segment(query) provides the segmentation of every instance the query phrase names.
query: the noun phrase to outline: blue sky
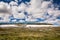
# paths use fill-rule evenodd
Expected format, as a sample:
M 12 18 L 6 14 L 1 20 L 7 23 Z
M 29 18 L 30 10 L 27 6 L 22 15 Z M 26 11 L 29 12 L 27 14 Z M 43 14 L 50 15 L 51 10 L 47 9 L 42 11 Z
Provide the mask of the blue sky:
M 60 0 L 53 0 L 53 3 L 59 5 L 60 4 Z M 12 1 L 16 1 L 14 0 L 0 0 L 1 1 L 9 3 Z M 21 0 L 23 1 L 18 0 L 18 2 L 24 2 L 25 3 L 26 2 L 30 2 L 30 0 Z M 49 0 L 45 0 L 47 1 Z
M 53 21 L 54 23 L 52 23 L 56 25 L 56 24 L 60 24 L 60 23 L 56 22 L 60 20 L 60 15 L 56 16 L 58 13 L 60 14 L 59 11 L 60 10 L 60 6 L 59 5 L 60 5 L 60 0 L 53 0 L 52 3 L 54 7 L 53 11 L 56 10 L 55 8 L 58 8 L 58 13 L 55 16 L 54 14 L 51 15 L 48 12 L 45 12 L 45 14 L 43 14 L 43 17 L 41 17 L 39 18 L 39 17 L 34 17 L 35 16 L 35 14 L 33 14 L 34 13 L 34 10 L 35 8 L 34 8 L 35 5 L 31 7 L 34 8 L 33 10 L 32 9 L 29 9 L 29 11 L 28 10 L 27 11 L 24 9 L 24 12 L 21 11 L 19 11 L 20 13 L 24 13 L 26 17 L 20 19 L 19 18 L 14 18 L 14 16 L 12 15 L 9 17 L 10 18 L 10 22 L 13 22 L 14 21 L 14 22 L 19 22 L 19 20 L 21 20 L 21 22 L 24 22 L 25 19 L 27 18 L 27 22 L 29 20 L 28 17 L 30 17 L 31 16 L 31 19 L 36 22 L 48 22 L 48 23 L 51 23 L 52 22 L 51 20 L 56 20 L 56 21 Z M 17 2 L 16 0 L 0 0 L 0 2 L 5 2 L 5 3 L 8 3 L 8 4 L 13 1 L 17 3 L 19 7 L 21 5 L 25 7 L 25 5 L 28 5 L 30 3 L 31 0 L 18 0 Z M 36 3 L 35 4 L 37 5 L 37 4 L 40 4 L 38 2 Z M 30 13 L 32 13 L 32 14 L 29 14 L 29 11 L 31 11 Z M 30 7 L 30 5 L 29 6 L 27 6 L 27 8 Z M 39 9 L 38 8 L 36 8 L 36 10 L 38 9 L 39 12 Z M 45 1 L 49 1 L 49 0 L 45 0 Z M 51 6 L 49 6 L 49 9 Z M 51 22 L 48 22 L 48 21 L 51 21 Z M 21 10 L 23 10 L 23 8 Z M 48 10 L 49 12 L 51 12 Z M 48 18 L 50 18 L 49 20 Z M 42 14 L 39 14 L 42 15 Z M 33 3 L 33 1 L 32 2 Z M 36 7 L 38 7 L 36 6 Z M 56 18 L 54 19 L 54 18 Z M 48 21 L 47 20 L 48 19 Z M 17 20 L 15 21 L 15 20 Z M 11 4 L 12 5 L 12 4 Z M 32 5 L 33 5 L 33 4 Z M 32 10 L 32 11 L 31 11 Z M 34 15 L 34 16 L 33 16 Z M 1 19 L 1 18 L 0 18 Z M 57 20 L 56 19 L 57 19 Z M 45 21 L 46 20 L 46 21 Z

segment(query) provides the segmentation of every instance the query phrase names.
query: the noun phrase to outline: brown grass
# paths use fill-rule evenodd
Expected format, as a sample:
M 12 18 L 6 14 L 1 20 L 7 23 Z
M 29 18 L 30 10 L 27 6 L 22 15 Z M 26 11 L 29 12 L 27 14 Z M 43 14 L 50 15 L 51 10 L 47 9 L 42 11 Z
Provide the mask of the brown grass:
M 0 28 L 0 40 L 60 40 L 60 27 L 46 27 L 34 28 L 23 28 L 17 27 L 19 28 Z

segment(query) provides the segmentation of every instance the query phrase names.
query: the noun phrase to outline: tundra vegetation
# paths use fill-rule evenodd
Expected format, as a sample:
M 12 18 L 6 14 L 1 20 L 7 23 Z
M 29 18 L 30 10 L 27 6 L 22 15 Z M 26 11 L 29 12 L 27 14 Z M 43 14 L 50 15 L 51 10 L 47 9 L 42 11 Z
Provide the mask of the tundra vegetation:
M 4 27 L 6 28 L 2 27 L 4 28 L 0 28 L 0 40 L 60 40 L 60 27 L 44 27 L 36 28 L 38 27 L 32 28 L 34 27 L 30 28 L 32 27 L 28 28 L 16 27 Z

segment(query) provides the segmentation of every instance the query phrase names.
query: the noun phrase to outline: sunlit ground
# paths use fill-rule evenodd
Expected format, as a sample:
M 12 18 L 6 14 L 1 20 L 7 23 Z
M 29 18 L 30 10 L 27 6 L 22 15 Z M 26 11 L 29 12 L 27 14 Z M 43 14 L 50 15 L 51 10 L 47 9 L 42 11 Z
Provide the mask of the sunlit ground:
M 26 27 L 28 28 L 24 27 L 0 27 L 0 40 L 60 40 L 60 27 Z

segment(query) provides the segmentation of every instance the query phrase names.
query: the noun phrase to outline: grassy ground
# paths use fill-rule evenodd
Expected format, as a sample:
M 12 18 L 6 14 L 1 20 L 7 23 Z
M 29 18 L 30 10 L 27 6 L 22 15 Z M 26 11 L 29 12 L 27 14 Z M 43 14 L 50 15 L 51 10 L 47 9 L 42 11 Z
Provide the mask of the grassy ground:
M 60 40 L 60 27 L 52 28 L 51 27 L 45 28 L 40 27 L 42 28 L 21 28 L 17 27 L 19 28 L 0 28 L 0 40 Z

